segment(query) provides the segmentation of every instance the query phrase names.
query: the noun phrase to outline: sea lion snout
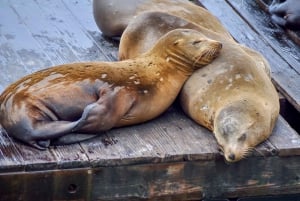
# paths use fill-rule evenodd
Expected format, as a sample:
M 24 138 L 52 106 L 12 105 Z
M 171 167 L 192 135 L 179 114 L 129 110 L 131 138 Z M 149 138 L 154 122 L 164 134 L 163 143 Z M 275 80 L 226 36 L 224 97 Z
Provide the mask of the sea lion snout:
M 249 151 L 245 151 L 248 150 L 245 146 L 244 148 L 240 143 L 239 146 L 235 146 L 231 147 L 227 145 L 226 148 L 223 153 L 226 161 L 227 162 L 231 163 L 236 162 L 244 158 Z
M 194 42 L 194 45 L 198 45 L 202 43 L 202 45 L 200 48 L 200 53 L 197 57 L 197 60 L 201 61 L 200 65 L 205 65 L 209 64 L 213 60 L 219 55 L 223 45 L 222 44 L 221 42 L 209 39 L 207 39 L 203 41 L 199 41 L 199 40 Z M 206 48 L 209 47 L 211 48 Z M 205 50 L 202 50 L 203 49 Z
M 174 53 L 175 53 L 183 59 L 180 60 L 184 59 L 186 63 L 190 63 L 191 62 L 189 58 L 193 58 L 192 61 L 192 66 L 196 68 L 196 69 L 208 64 L 212 62 L 219 54 L 222 48 L 222 43 L 218 41 L 211 39 L 207 37 L 201 33 L 195 30 L 186 29 L 182 29 L 181 36 L 177 37 L 180 38 L 174 42 L 173 45 L 172 49 Z M 177 51 L 178 50 L 175 50 L 179 48 L 179 46 L 182 51 L 181 53 Z

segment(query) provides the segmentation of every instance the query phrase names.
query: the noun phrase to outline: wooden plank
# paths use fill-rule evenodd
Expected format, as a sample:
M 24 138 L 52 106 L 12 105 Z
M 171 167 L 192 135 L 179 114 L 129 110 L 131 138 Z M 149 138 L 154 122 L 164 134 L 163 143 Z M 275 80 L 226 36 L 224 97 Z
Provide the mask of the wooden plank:
M 300 47 L 292 41 L 284 31 L 283 29 L 273 24 L 270 17 L 266 16 L 266 14 L 259 6 L 255 1 L 225 0 L 245 19 L 246 19 L 248 24 L 256 30 L 264 40 L 268 42 L 273 49 L 288 63 L 289 63 L 292 68 L 300 75 L 300 70 L 299 66 L 300 60 Z
M 280 116 L 276 125 L 274 129 L 274 133 L 269 139 L 269 141 L 276 147 L 279 156 L 295 156 L 300 155 L 300 135 L 293 130 L 284 119 Z
M 170 108 L 171 109 L 158 118 L 143 124 L 111 130 L 104 135 L 96 139 L 81 143 L 82 146 L 88 154 L 93 167 L 102 166 L 110 166 L 136 164 L 147 163 L 154 163 L 196 160 L 211 160 L 220 157 L 214 137 L 208 130 L 198 125 L 188 118 L 179 110 Z M 110 143 L 102 143 L 104 142 L 112 142 Z
M 83 28 L 72 14 L 65 6 L 61 1 L 36 1 L 42 13 L 47 16 L 47 20 L 50 26 L 52 26 L 57 29 L 60 34 L 62 38 L 71 49 L 77 57 L 77 61 L 86 61 L 105 60 L 104 54 L 101 50 L 92 39 L 91 37 Z M 89 10 L 82 10 L 81 13 L 85 12 L 89 13 Z M 70 62 L 70 58 L 66 61 Z M 92 18 L 92 15 L 89 17 Z
M 24 170 L 24 167 L 23 160 L 20 153 L 19 152 L 16 148 L 14 143 L 12 141 L 7 135 L 6 133 L 0 125 L 0 172 L 15 171 L 20 171 Z
M 233 36 L 238 42 L 256 50 L 266 57 L 269 62 L 271 66 L 272 77 L 275 84 L 277 88 L 288 100 L 299 112 L 300 110 L 300 77 L 298 73 L 284 60 L 282 58 L 258 33 L 250 27 L 248 25 L 235 11 L 231 6 L 226 3 L 226 1 L 220 0 L 211 1 L 209 0 L 201 0 L 200 2 L 213 14 L 218 18 Z
M 22 200 L 24 200 L 24 184 L 25 180 L 24 173 L 23 171 L 22 174 L 8 174 L 0 173 L 0 187 L 1 185 L 0 192 L 0 196 L 1 194 L 0 200 L 3 201 Z
M 65 5 L 68 9 L 81 25 L 93 39 L 94 41 L 106 56 L 107 61 L 108 60 L 113 61 L 117 60 L 118 56 L 118 41 L 103 36 L 97 26 L 94 20 L 92 10 L 92 1 L 90 0 L 83 1 L 71 0 L 62 0 Z M 86 12 L 81 12 L 84 10 Z
M 76 169 L 64 170 L 57 171 L 53 171 L 53 179 L 54 177 L 53 187 L 54 191 L 52 193 L 52 200 L 61 200 L 84 201 L 88 201 L 92 199 L 90 199 L 91 191 L 91 186 L 93 174 L 92 170 L 88 168 L 80 168 Z M 48 172 L 51 173 L 51 171 Z
M 43 13 L 37 3 L 32 1 L 28 1 L 10 0 L 10 5 L 15 11 L 19 17 L 26 26 L 31 34 L 41 46 L 41 50 L 45 52 L 49 57 L 52 63 L 51 65 L 55 65 L 64 63 L 68 60 L 76 61 L 76 56 L 67 43 L 63 38 L 62 34 L 51 24 L 51 20 Z
M 18 198 L 22 200 L 30 200 L 34 199 L 43 200 L 108 200 L 187 200 L 195 200 L 226 197 L 233 198 L 251 196 L 257 196 L 291 194 L 299 193 L 300 185 L 300 177 L 299 173 L 300 163 L 300 156 L 296 157 L 284 157 L 250 158 L 241 162 L 228 165 L 221 160 L 207 161 L 192 161 L 152 164 L 123 165 L 110 167 L 102 167 L 91 169 L 78 169 L 63 171 L 44 171 L 27 173 L 23 172 L 19 173 L 0 174 L 0 183 L 2 188 L 0 188 L 1 200 L 12 200 L 8 198 Z
M 300 195 L 298 194 L 294 194 L 292 195 L 285 195 L 271 196 L 267 196 L 251 197 L 241 198 L 236 201 L 299 201 L 300 199 Z
M 59 146 L 51 147 L 50 150 L 57 160 L 57 168 L 60 169 L 80 168 L 88 167 L 90 165 L 89 161 L 88 156 L 85 152 L 80 146 L 79 144 L 71 144 L 73 145 Z
M 1 28 L 0 37 L 1 42 L 0 47 L 0 62 L 1 66 L 0 85 L 0 93 L 11 83 L 22 77 L 27 74 L 40 69 L 45 65 L 49 65 L 50 61 L 47 56 L 42 52 L 41 52 L 39 44 L 33 39 L 25 25 L 22 23 L 16 14 L 9 5 L 8 0 L 4 0 L 0 2 L 0 19 L 6 19 L 0 21 Z
M 26 172 L 3 174 L 0 173 L 0 186 L 1 184 L 0 193 L 1 195 L 0 200 L 2 201 L 21 200 L 25 201 L 40 200 L 46 201 L 55 200 L 72 200 L 76 201 L 89 200 L 90 196 L 91 173 L 90 169 L 76 169 L 72 170 L 48 171 L 37 171 L 28 173 Z
M 22 158 L 24 166 L 24 170 L 27 171 L 33 171 L 42 170 L 55 169 L 57 166 L 57 160 L 49 150 L 42 151 L 32 147 L 20 142 L 16 141 L 12 139 L 15 146 Z M 12 171 L 14 170 L 10 170 L 8 171 Z
M 92 200 L 140 200 L 144 199 L 165 200 L 193 200 L 205 198 L 228 197 L 234 198 L 247 196 L 272 195 L 295 193 L 299 193 L 300 185 L 299 175 L 300 157 L 290 158 L 292 157 L 270 157 L 266 158 L 250 158 L 241 162 L 228 165 L 221 160 L 211 161 L 192 161 L 173 163 L 166 163 L 108 167 L 95 169 L 92 183 Z

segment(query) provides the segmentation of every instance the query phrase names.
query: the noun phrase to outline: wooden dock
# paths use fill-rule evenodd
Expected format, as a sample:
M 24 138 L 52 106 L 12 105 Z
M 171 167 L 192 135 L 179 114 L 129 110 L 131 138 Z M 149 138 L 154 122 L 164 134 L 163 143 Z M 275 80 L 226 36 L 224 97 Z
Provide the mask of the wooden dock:
M 79 201 L 110 200 L 205 200 L 212 199 L 249 201 L 256 200 L 255 196 L 290 196 L 299 201 L 300 189 L 300 137 L 299 133 L 300 114 L 300 47 L 291 41 L 282 29 L 271 23 L 269 17 L 259 9 L 254 0 L 250 1 L 232 0 L 200 0 L 204 6 L 220 19 L 236 40 L 262 53 L 270 63 L 272 70 L 272 79 L 281 95 L 281 114 L 271 137 L 257 148 L 250 157 L 234 164 L 226 164 L 218 150 L 216 142 L 211 132 L 200 126 L 184 115 L 178 104 L 174 103 L 165 113 L 155 120 L 139 125 L 111 130 L 95 139 L 74 145 L 53 147 L 45 151 L 40 151 L 11 139 L 0 126 L 0 201 L 65 200 Z M 25 75 L 50 66 L 66 63 L 84 61 L 113 61 L 117 59 L 118 42 L 102 36 L 93 19 L 91 0 L 0 0 L 0 93 L 11 83 Z

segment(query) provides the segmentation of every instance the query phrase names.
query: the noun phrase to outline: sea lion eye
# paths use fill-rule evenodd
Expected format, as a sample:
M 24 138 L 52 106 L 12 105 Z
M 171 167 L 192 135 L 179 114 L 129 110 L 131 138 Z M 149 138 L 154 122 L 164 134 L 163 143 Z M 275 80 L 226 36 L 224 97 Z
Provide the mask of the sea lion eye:
M 200 40 L 196 40 L 195 42 L 194 40 L 192 44 L 194 45 L 197 45 L 203 41 Z
M 246 140 L 246 133 L 243 133 L 238 139 L 238 141 L 242 142 Z

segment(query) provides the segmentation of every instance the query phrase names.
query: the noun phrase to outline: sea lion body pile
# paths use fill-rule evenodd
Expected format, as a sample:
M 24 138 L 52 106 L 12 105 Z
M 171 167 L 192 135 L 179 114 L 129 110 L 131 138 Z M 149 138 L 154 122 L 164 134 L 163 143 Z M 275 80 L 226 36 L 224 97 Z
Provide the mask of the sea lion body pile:
M 41 71 L 28 76 L 13 84 L 4 91 L 0 98 L 0 122 L 10 135 L 38 148 L 44 148 L 49 146 L 50 141 L 55 144 L 66 144 L 80 141 L 90 137 L 86 133 L 93 134 L 115 127 L 140 123 L 156 117 L 171 105 L 179 92 L 180 103 L 186 114 L 196 122 L 213 132 L 226 160 L 230 162 L 236 162 L 244 158 L 259 144 L 268 138 L 272 132 L 279 113 L 279 102 L 278 95 L 270 79 L 270 68 L 268 63 L 260 53 L 236 43 L 229 33 L 215 17 L 206 10 L 185 0 L 94 0 L 93 5 L 95 20 L 103 34 L 112 37 L 121 37 L 119 55 L 120 62 L 111 62 L 68 64 Z M 58 96 L 53 93 L 63 91 Z M 56 129 L 50 132 L 54 124 Z M 84 72 L 80 77 L 78 72 Z M 69 74 L 62 73 L 69 70 Z M 149 108 L 147 112 L 143 110 Z
M 152 47 L 153 43 L 166 33 L 177 28 L 185 28 L 197 30 L 208 37 L 221 42 L 223 46 L 219 56 L 211 63 L 205 67 L 196 71 L 192 75 L 185 83 L 179 97 L 181 105 L 186 114 L 199 124 L 213 131 L 221 150 L 223 151 L 226 161 L 231 162 L 235 162 L 244 158 L 259 144 L 267 139 L 272 132 L 279 113 L 279 101 L 277 92 L 270 79 L 270 68 L 268 63 L 261 54 L 251 49 L 241 45 L 235 42 L 227 31 L 217 19 L 204 9 L 186 1 L 177 0 L 165 1 L 146 0 L 138 6 L 136 11 L 132 13 L 131 19 L 125 27 L 124 31 L 121 37 L 119 51 L 119 59 L 124 60 L 138 56 Z M 94 3 L 101 2 L 101 0 L 94 1 Z

